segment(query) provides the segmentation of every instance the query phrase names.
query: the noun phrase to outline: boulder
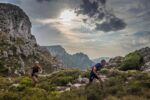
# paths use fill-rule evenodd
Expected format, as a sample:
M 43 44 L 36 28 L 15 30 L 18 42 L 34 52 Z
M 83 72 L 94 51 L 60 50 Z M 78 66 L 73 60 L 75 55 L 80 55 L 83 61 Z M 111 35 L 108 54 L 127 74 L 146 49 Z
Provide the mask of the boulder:
M 123 58 L 124 57 L 118 56 L 110 59 L 107 66 L 109 67 L 107 68 L 118 67 L 121 65 L 121 64 L 123 60 Z
M 146 63 L 141 67 L 141 71 L 142 70 L 146 72 L 150 72 L 150 61 Z
M 8 57 L 8 55 L 7 51 L 3 51 L 3 57 L 6 58 Z
M 8 53 L 8 55 L 13 56 L 13 54 L 14 54 L 12 50 L 9 50 Z

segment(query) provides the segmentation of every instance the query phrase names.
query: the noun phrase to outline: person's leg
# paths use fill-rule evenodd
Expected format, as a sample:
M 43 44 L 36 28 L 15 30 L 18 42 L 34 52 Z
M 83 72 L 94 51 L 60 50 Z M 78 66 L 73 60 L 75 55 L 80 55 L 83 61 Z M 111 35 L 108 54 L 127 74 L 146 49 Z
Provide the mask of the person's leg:
M 89 82 L 86 86 L 87 87 L 92 84 L 93 80 L 94 80 L 94 76 L 91 74 L 90 73 Z
M 100 84 L 100 85 L 102 88 L 103 90 L 104 88 L 104 84 L 102 80 L 96 76 L 94 77 L 99 80 Z
M 33 84 L 35 87 L 38 82 L 38 80 L 36 76 L 34 75 L 32 76 Z

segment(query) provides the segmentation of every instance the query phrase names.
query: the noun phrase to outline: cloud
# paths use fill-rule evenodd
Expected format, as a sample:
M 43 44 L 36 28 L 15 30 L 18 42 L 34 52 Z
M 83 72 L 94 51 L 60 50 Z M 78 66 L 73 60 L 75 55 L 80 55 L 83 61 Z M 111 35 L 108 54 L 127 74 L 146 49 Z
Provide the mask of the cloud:
M 95 29 L 98 30 L 106 32 L 112 31 L 116 31 L 124 29 L 126 27 L 126 23 L 124 22 L 125 21 L 117 17 L 113 14 L 114 13 L 106 9 L 106 0 L 82 0 L 83 2 L 80 7 L 80 8 L 76 10 L 77 15 L 83 14 L 81 15 L 86 15 L 87 17 L 87 18 L 82 20 L 86 23 L 88 20 L 88 25 L 89 23 L 90 22 L 91 22 L 92 26 L 94 22 Z M 90 19 L 91 21 L 89 21 Z
M 101 23 L 103 24 L 96 24 L 96 28 L 97 30 L 101 30 L 105 32 L 114 31 L 121 30 L 125 28 L 126 26 L 126 25 L 123 20 L 122 20 L 118 18 L 114 17 L 115 18 L 111 18 L 110 21 L 106 22 L 108 21 Z
M 20 0 L 0 0 L 0 2 L 8 3 L 12 2 L 11 3 L 17 4 L 21 4 L 22 1 Z
M 51 1 L 56 1 L 57 2 L 59 0 L 37 0 L 35 1 L 42 3 L 40 2 Z

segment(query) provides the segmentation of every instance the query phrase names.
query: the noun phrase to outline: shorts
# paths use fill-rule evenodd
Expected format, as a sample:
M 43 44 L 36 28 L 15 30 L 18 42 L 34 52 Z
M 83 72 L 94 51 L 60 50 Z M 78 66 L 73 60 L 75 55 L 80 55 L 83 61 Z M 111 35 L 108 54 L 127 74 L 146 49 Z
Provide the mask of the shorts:
M 34 77 L 32 76 L 38 77 L 38 73 L 32 73 L 31 76 Z
M 95 78 L 98 79 L 98 77 L 93 73 L 95 72 L 91 71 L 89 81 L 92 82 Z

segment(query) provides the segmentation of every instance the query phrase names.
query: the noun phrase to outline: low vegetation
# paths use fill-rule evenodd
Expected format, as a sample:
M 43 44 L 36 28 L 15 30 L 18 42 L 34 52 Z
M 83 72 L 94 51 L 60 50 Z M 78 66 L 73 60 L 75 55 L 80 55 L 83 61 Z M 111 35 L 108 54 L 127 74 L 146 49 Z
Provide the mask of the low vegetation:
M 87 87 L 82 86 L 81 88 L 73 88 L 69 91 L 63 92 L 58 91 L 56 87 L 61 86 L 67 87 L 65 86 L 70 82 L 75 83 L 79 75 L 83 77 L 88 77 L 88 72 L 82 72 L 78 70 L 66 70 L 55 73 L 49 76 L 44 77 L 40 77 L 40 81 L 35 88 L 34 86 L 33 88 L 31 78 L 27 76 L 14 78 L 8 79 L 10 78 L 4 77 L 0 77 L 0 100 L 149 100 L 150 98 L 150 74 L 139 71 L 134 70 L 126 71 L 118 71 L 114 70 L 114 72 L 109 70 L 110 69 L 103 69 L 100 73 L 107 76 L 108 78 L 106 82 L 105 80 L 105 87 L 104 91 L 100 86 L 99 83 L 94 82 L 94 83 Z
M 142 63 L 142 59 L 143 59 L 141 55 L 139 53 L 135 52 L 134 52 L 132 53 L 131 53 L 125 56 L 125 57 L 122 63 L 121 68 L 123 70 L 131 70 L 136 69 L 134 70 L 139 70 Z

